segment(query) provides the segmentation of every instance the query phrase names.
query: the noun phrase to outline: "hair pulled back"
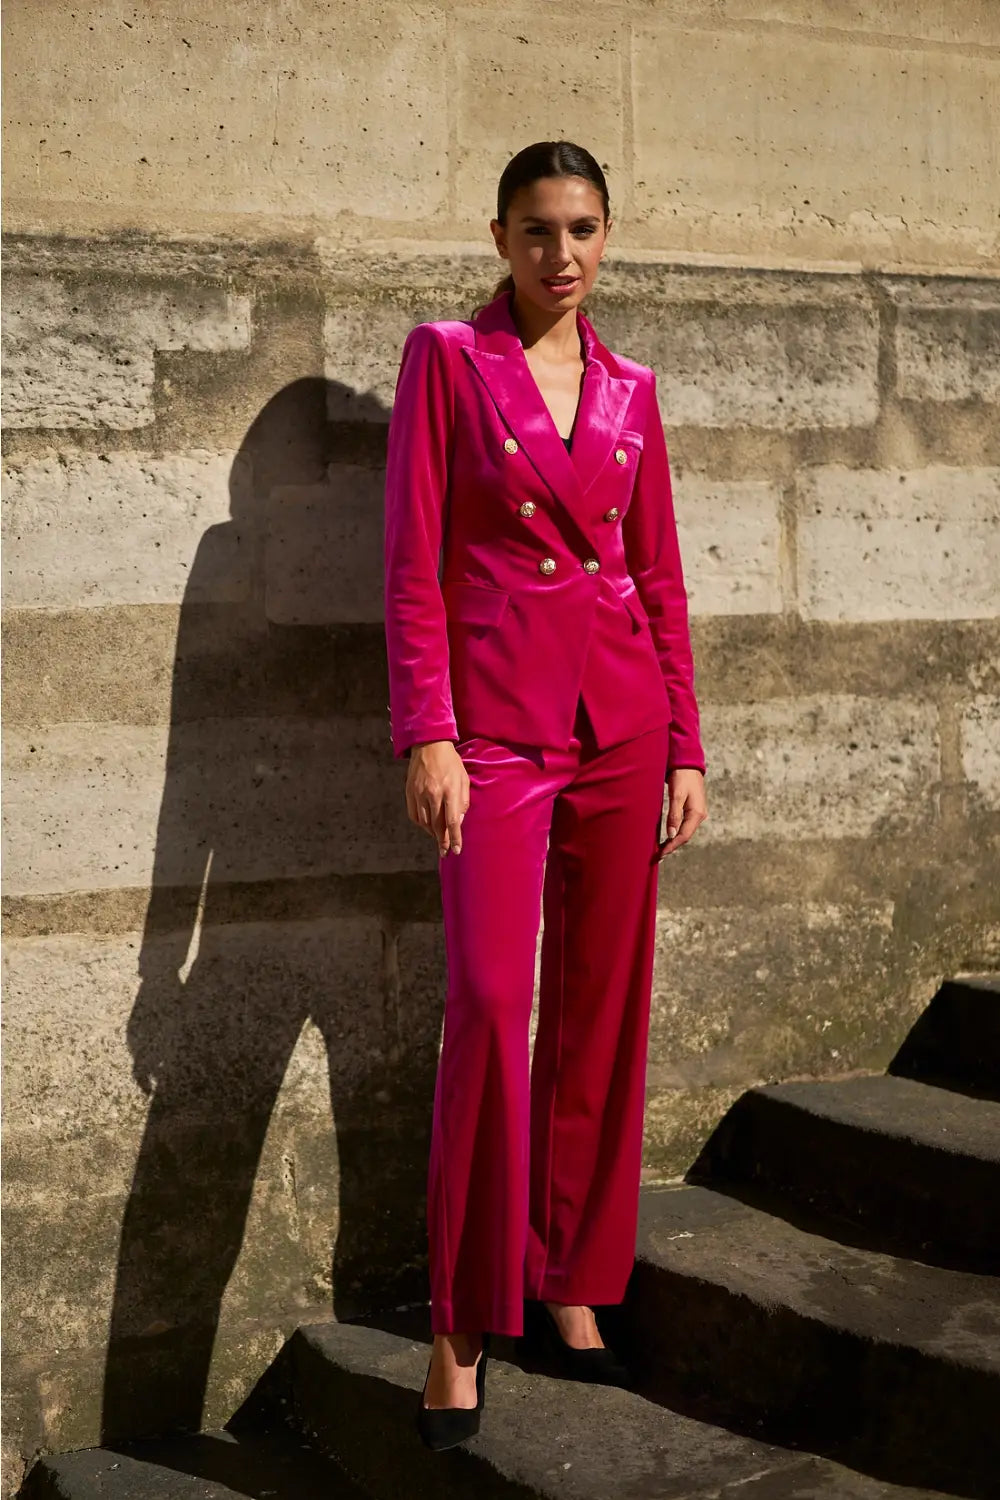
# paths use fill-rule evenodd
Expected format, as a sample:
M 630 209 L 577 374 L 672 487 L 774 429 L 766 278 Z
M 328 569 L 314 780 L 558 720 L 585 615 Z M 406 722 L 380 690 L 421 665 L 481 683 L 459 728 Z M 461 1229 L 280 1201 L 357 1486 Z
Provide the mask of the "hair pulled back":
M 517 191 L 543 178 L 576 176 L 587 180 L 601 195 L 605 223 L 610 215 L 609 193 L 604 173 L 593 155 L 583 147 L 566 140 L 536 142 L 523 148 L 508 162 L 499 179 L 496 218 L 505 226 L 510 205 Z M 505 291 L 513 291 L 515 284 L 512 274 L 508 273 L 497 282 L 486 301 L 491 301 Z M 487 304 L 483 303 L 473 309 L 469 317 L 474 317 Z

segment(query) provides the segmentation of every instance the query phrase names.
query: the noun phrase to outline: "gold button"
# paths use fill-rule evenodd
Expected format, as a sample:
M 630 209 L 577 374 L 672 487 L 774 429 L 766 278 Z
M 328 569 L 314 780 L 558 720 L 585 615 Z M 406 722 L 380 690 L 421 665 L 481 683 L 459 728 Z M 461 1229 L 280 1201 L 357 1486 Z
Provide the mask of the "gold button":
M 598 572 L 600 565 L 597 559 L 593 558 L 587 558 L 583 564 L 584 570 L 591 574 Z
M 604 519 L 609 522 L 615 521 L 619 516 L 620 512 L 618 507 L 612 507 L 604 514 Z
M 507 453 L 512 454 L 518 451 L 518 446 L 517 442 L 514 438 L 510 437 L 505 440 L 504 447 Z
M 552 574 L 556 568 L 556 560 L 550 557 L 544 557 L 539 564 L 539 571 L 546 575 Z
M 616 461 L 620 464 L 626 464 L 628 456 L 626 450 L 619 448 L 615 452 Z
M 519 514 L 524 517 L 530 518 L 534 515 L 536 508 L 535 502 L 525 501 L 519 506 Z

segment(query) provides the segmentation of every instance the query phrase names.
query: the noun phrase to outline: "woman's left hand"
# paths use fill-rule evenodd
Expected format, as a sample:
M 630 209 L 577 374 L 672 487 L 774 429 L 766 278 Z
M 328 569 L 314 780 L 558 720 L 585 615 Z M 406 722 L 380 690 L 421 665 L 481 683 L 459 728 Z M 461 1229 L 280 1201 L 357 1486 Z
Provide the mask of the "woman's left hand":
M 668 792 L 667 821 L 667 839 L 659 842 L 657 861 L 688 842 L 698 827 L 708 816 L 703 773 L 696 769 L 684 768 L 668 772 L 666 784 Z

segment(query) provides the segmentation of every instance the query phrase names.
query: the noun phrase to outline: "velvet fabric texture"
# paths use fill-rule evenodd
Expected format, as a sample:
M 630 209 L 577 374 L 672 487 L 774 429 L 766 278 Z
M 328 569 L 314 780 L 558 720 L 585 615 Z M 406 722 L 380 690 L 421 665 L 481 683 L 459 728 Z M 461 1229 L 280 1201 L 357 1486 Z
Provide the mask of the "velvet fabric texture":
M 680 765 L 705 769 L 689 635 L 687 601 L 674 515 L 668 458 L 652 369 L 607 350 L 583 312 L 576 313 L 585 365 L 571 448 L 561 439 L 531 371 L 511 313 L 511 292 L 505 291 L 469 320 L 419 323 L 405 338 L 389 427 L 385 499 L 385 616 L 393 754 L 404 758 L 415 743 L 475 736 L 568 750 L 581 697 L 601 749 L 668 724 L 669 742 L 663 774 Z
M 436 1082 L 427 1198 L 432 1330 L 521 1334 L 525 1297 L 590 1306 L 621 1302 L 634 1261 L 640 1179 L 645 1079 L 658 879 L 657 842 L 664 795 L 663 762 L 670 730 L 664 725 L 601 751 L 581 703 L 567 749 L 544 749 L 472 735 L 456 744 L 470 777 L 470 806 L 463 823 L 463 852 L 439 860 L 448 977 L 442 1046 Z M 537 1033 L 529 1072 L 529 1034 L 540 911 L 544 915 Z
M 427 1196 L 432 1331 L 522 1333 L 524 1297 L 592 1306 L 621 1301 L 634 1262 L 658 874 L 657 854 L 667 772 L 682 765 L 705 769 L 666 444 L 651 369 L 609 352 L 580 310 L 576 311 L 585 369 L 571 444 L 561 439 L 532 374 L 504 291 L 471 320 L 421 323 L 405 339 L 389 431 L 386 483 L 385 604 L 393 752 L 401 759 L 418 743 L 450 738 L 469 773 L 470 804 L 462 825 L 462 852 L 439 859 L 447 970 L 444 1028 L 435 1091 Z M 538 1030 L 529 1069 L 529 1041 L 539 920 L 544 914 Z

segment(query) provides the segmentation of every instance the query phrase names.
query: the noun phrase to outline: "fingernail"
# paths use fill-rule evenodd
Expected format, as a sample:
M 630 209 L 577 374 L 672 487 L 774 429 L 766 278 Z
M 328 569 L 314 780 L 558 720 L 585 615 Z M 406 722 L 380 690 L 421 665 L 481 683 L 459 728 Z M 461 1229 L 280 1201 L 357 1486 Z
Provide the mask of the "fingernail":
M 671 839 L 677 834 L 677 828 L 668 826 L 668 835 Z

